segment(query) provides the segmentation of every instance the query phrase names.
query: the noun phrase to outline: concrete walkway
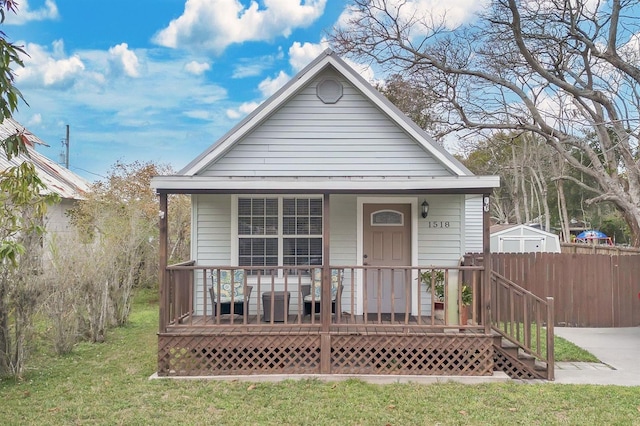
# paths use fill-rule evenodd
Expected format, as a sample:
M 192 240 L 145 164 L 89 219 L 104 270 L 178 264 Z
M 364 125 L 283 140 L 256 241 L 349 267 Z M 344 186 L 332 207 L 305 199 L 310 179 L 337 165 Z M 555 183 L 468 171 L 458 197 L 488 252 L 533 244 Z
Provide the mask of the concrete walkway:
M 640 327 L 616 328 L 587 328 L 555 327 L 555 334 L 590 352 L 600 360 L 603 364 L 591 363 L 576 363 L 566 362 L 556 363 L 555 378 L 555 383 L 617 385 L 628 386 L 640 386 Z

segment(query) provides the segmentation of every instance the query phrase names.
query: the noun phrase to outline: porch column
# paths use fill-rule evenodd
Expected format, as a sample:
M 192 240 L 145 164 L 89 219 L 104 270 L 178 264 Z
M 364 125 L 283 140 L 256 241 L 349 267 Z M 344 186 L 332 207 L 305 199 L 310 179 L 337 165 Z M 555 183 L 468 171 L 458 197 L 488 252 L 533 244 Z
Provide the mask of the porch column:
M 330 229 L 329 225 L 330 219 L 329 215 L 330 207 L 330 197 L 329 193 L 323 193 L 323 262 L 321 288 L 321 331 L 320 336 L 321 340 L 320 363 L 320 374 L 331 374 L 331 364 L 330 360 L 331 354 L 331 337 L 329 333 L 331 318 L 332 305 L 331 300 L 331 282 L 330 259 Z
M 167 301 L 168 293 L 167 288 L 166 269 L 168 265 L 168 261 L 167 257 L 168 253 L 168 197 L 166 193 L 160 193 L 159 196 L 159 278 L 159 331 L 164 333 L 167 323 L 167 317 L 166 319 L 168 305 Z
M 482 317 L 485 333 L 488 334 L 491 332 L 491 322 L 492 318 L 491 307 L 491 276 L 492 266 L 490 246 L 490 228 L 491 224 L 490 217 L 490 194 L 486 192 L 483 196 L 483 266 L 484 266 L 482 282 L 482 292 L 483 298 L 481 306 L 483 306 Z
M 323 267 L 322 274 L 321 297 L 321 314 L 322 332 L 329 332 L 329 328 L 331 321 L 331 281 L 330 258 L 330 219 L 329 215 L 330 209 L 330 196 L 328 193 L 324 193 L 323 198 Z

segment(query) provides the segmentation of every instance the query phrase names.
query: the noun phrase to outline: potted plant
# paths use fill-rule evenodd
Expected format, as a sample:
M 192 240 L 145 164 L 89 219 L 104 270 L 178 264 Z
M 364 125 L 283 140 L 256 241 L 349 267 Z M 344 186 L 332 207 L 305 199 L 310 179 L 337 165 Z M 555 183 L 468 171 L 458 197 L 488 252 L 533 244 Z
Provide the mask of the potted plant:
M 467 325 L 469 317 L 469 307 L 473 302 L 473 295 L 471 286 L 465 283 L 462 283 L 461 290 L 461 309 L 460 307 L 461 323 L 463 325 Z
M 445 274 L 443 270 L 432 269 L 422 272 L 420 276 L 421 281 L 425 284 L 427 291 L 431 294 L 433 284 L 434 308 L 434 314 L 437 319 L 444 319 L 445 286 Z

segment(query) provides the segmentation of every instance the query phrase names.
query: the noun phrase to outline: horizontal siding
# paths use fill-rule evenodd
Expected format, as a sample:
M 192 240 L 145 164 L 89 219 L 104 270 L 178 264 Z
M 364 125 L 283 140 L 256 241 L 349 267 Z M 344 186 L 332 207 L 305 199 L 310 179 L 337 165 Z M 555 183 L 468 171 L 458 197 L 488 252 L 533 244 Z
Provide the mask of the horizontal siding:
M 419 218 L 418 223 L 418 265 L 454 266 L 458 264 L 463 253 L 462 236 L 462 222 L 464 203 L 464 196 L 452 195 L 432 195 L 425 197 L 430 206 L 427 219 Z M 448 222 L 449 228 L 437 228 L 429 227 L 429 222 Z
M 426 198 L 430 205 L 429 215 L 427 219 L 418 218 L 418 266 L 454 266 L 458 264 L 466 243 L 462 241 L 462 230 L 465 219 L 465 196 L 449 195 L 430 195 Z M 198 195 L 193 197 L 196 210 L 194 232 L 194 240 L 195 258 L 200 265 L 230 265 L 236 263 L 236 259 L 231 259 L 231 195 Z M 330 263 L 334 265 L 355 265 L 357 261 L 357 195 L 331 195 L 330 206 L 331 221 L 330 225 L 331 245 Z M 351 277 L 346 277 L 342 303 L 343 309 L 350 305 L 352 284 L 347 280 Z M 427 314 L 430 310 L 430 302 L 423 287 L 422 312 Z M 449 222 L 449 228 L 428 228 L 428 222 Z M 199 292 L 196 296 L 197 311 L 202 312 L 203 295 Z M 255 312 L 258 295 L 252 295 L 251 311 Z M 292 307 L 297 303 L 298 294 L 292 294 Z M 419 202 L 423 200 L 421 195 Z
M 332 195 L 330 198 L 330 213 L 331 217 L 330 230 L 331 246 L 330 263 L 334 265 L 355 265 L 357 262 L 357 200 L 356 196 L 350 195 Z M 344 311 L 350 309 L 353 286 L 351 280 L 351 271 L 346 271 L 344 279 L 344 290 L 341 297 L 341 304 Z
M 231 265 L 231 236 L 230 232 L 231 226 L 231 195 L 194 195 L 192 198 L 195 211 L 194 228 L 192 236 L 194 240 L 192 246 L 195 251 L 194 258 L 198 265 Z M 197 291 L 195 295 L 195 306 L 198 313 L 203 313 L 204 296 L 202 292 L 202 273 L 196 273 Z M 209 297 L 207 294 L 208 303 L 207 312 L 211 312 Z
M 465 202 L 465 224 L 464 228 L 465 242 L 465 253 L 479 253 L 483 252 L 483 218 L 482 205 L 483 195 L 467 195 Z
M 450 176 L 448 171 L 370 101 L 344 79 L 340 78 L 344 87 L 343 97 L 335 104 L 325 104 L 316 97 L 316 83 L 328 76 L 323 75 L 301 91 L 206 170 L 201 174 L 207 176 L 387 176 L 405 177 Z

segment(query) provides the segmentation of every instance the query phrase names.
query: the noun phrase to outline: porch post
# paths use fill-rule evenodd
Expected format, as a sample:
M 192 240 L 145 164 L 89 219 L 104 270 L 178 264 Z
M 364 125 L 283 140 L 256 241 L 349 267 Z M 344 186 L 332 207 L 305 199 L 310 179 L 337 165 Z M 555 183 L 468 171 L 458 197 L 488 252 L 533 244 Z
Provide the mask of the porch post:
M 483 196 L 483 264 L 484 268 L 483 270 L 482 289 L 483 299 L 482 303 L 483 309 L 483 321 L 485 334 L 489 334 L 491 331 L 492 314 L 491 309 L 491 276 L 492 266 L 490 246 L 490 228 L 491 224 L 490 217 L 490 194 L 486 192 Z
M 328 193 L 324 193 L 323 198 L 323 265 L 321 291 L 321 314 L 322 332 L 329 332 L 329 328 L 331 321 L 331 312 L 332 308 L 331 297 L 331 282 L 330 259 L 330 228 L 329 224 L 330 220 L 329 216 L 330 208 L 330 198 Z
M 168 247 L 168 197 L 166 193 L 160 193 L 159 196 L 159 280 L 159 331 L 164 333 L 167 323 L 167 311 L 168 305 L 167 272 L 166 270 L 168 263 L 167 255 Z
M 331 354 L 331 337 L 329 333 L 331 318 L 332 305 L 331 300 L 331 282 L 330 259 L 330 242 L 329 237 L 330 233 L 329 225 L 330 219 L 329 215 L 330 207 L 329 193 L 323 193 L 323 260 L 321 290 L 321 331 L 320 336 L 321 340 L 320 369 L 321 374 L 331 374 L 331 364 L 330 360 Z

